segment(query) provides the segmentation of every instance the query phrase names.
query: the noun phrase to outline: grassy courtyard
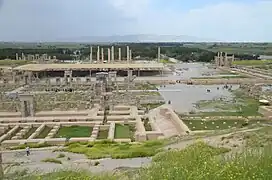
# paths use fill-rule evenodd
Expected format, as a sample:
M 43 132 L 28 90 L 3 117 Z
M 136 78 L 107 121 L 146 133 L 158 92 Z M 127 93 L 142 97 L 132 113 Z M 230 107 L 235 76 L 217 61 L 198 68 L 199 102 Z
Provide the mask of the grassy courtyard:
M 115 133 L 114 135 L 115 139 L 122 139 L 133 138 L 135 129 L 134 128 L 133 126 L 129 125 L 116 124 L 115 127 Z
M 98 139 L 107 139 L 108 138 L 108 134 L 109 130 L 107 129 L 103 130 L 99 130 L 99 132 L 97 138 Z
M 263 123 L 266 121 L 264 120 L 252 120 L 248 121 L 242 120 L 233 120 L 222 119 L 218 120 L 211 120 L 207 121 L 197 120 L 183 120 L 183 122 L 187 125 L 189 129 L 193 131 L 200 130 L 220 130 L 234 128 L 240 128 L 248 126 L 254 124 Z
M 48 135 L 52 128 L 48 126 L 45 126 L 45 127 L 42 131 L 35 139 L 42 139 L 46 137 Z
M 233 64 L 236 65 L 246 65 L 244 66 L 249 65 L 247 66 L 262 65 L 271 64 L 272 62 L 272 60 L 242 60 L 238 61 L 234 61 Z
M 37 127 L 32 127 L 23 137 L 23 139 L 27 139 L 29 137 L 36 131 Z
M 64 138 L 81 137 L 90 137 L 92 133 L 93 128 L 88 126 L 72 126 L 68 127 L 61 127 L 55 137 L 58 138 Z

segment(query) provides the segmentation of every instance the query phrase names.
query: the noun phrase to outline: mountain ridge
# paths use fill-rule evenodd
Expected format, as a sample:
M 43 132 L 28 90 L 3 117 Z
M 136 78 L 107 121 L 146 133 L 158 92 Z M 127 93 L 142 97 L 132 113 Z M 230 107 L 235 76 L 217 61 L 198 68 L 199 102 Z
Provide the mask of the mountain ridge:
M 215 42 L 219 40 L 217 40 L 204 38 L 200 38 L 192 36 L 182 35 L 163 35 L 143 34 L 131 34 L 129 35 L 121 35 L 101 36 L 86 36 L 70 38 L 63 38 L 56 40 L 59 42 L 80 42 L 99 43 L 103 43 L 122 42 L 133 43 L 133 42 L 137 43 L 158 42 Z

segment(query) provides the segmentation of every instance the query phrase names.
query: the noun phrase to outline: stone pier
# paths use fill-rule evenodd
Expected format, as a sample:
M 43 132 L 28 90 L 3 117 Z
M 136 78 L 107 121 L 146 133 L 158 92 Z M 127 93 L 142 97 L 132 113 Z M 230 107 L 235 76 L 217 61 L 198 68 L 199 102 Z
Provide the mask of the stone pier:
M 121 60 L 121 48 L 118 48 L 118 58 L 120 62 Z
M 158 56 L 157 59 L 158 57 L 158 62 L 160 62 L 160 47 L 158 47 Z
M 34 100 L 33 95 L 27 94 L 20 94 L 19 97 L 21 105 L 21 109 L 22 117 L 26 117 L 30 116 L 33 117 L 35 115 L 34 110 Z
M 64 73 L 64 80 L 65 84 L 69 84 L 67 83 L 71 82 L 72 75 L 72 71 L 70 70 L 66 70 Z
M 129 50 L 129 60 L 131 63 L 132 59 L 132 50 Z
M 129 54 L 130 49 L 129 51 L 129 46 L 127 46 L 127 63 L 129 63 L 129 56 L 130 52 Z
M 108 63 L 112 62 L 111 61 L 111 53 L 109 47 L 108 49 Z
M 100 61 L 100 47 L 98 45 L 97 50 L 97 63 L 101 62 Z
M 104 61 L 104 50 L 105 49 L 101 48 L 101 58 L 102 64 Z
M 111 58 L 111 62 L 114 63 L 114 57 L 115 59 L 114 52 L 114 46 L 112 46 L 111 49 L 111 55 L 112 53 Z
M 32 79 L 32 72 L 25 72 L 23 76 L 24 80 L 24 84 L 28 85 L 29 84 L 31 83 Z
M 93 55 L 92 49 L 92 45 L 90 48 L 90 55 L 89 58 L 91 64 L 92 62 L 92 53 Z

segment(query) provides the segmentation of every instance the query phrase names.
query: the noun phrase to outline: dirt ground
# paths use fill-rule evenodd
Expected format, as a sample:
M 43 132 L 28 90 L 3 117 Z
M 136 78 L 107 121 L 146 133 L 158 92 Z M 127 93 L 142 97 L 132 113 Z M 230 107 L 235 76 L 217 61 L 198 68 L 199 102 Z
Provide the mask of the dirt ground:
M 26 156 L 25 150 L 7 151 L 2 153 L 4 169 L 5 169 L 5 173 L 10 173 L 19 170 L 29 169 L 36 172 L 51 172 L 56 170 L 65 169 L 83 169 L 88 170 L 95 173 L 106 172 L 111 172 L 117 169 L 124 168 L 139 168 L 144 166 L 148 166 L 151 162 L 153 158 L 142 158 L 120 159 L 108 159 L 91 160 L 86 158 L 85 155 L 65 152 L 61 152 L 65 157 L 61 158 L 57 158 L 60 152 L 53 152 L 53 147 L 47 148 L 32 150 L 30 156 Z M 165 147 L 166 150 L 173 149 L 183 149 L 199 140 L 203 141 L 213 146 L 230 148 L 232 152 L 236 152 L 240 150 L 244 147 L 245 143 L 239 136 L 235 136 L 234 133 L 227 133 L 229 134 L 219 135 L 197 139 L 180 141 L 180 142 L 169 145 Z M 47 158 L 52 158 L 60 160 L 63 164 L 50 163 L 41 161 Z M 239 131 L 239 133 L 259 130 L 257 129 L 251 129 L 243 130 Z M 95 165 L 96 162 L 99 162 L 99 165 Z

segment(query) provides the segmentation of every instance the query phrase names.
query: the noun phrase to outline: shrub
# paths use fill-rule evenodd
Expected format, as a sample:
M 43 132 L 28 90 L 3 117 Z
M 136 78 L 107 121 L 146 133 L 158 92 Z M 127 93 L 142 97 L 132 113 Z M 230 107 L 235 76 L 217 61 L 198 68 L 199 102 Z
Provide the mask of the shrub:
M 41 161 L 43 162 L 47 162 L 52 163 L 61 164 L 63 163 L 59 160 L 52 158 L 48 158 Z
M 97 161 L 94 163 L 94 166 L 98 166 L 100 163 L 101 162 Z
M 57 158 L 64 158 L 65 156 L 65 154 L 61 153 L 59 154 L 58 154 Z

